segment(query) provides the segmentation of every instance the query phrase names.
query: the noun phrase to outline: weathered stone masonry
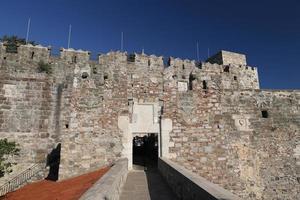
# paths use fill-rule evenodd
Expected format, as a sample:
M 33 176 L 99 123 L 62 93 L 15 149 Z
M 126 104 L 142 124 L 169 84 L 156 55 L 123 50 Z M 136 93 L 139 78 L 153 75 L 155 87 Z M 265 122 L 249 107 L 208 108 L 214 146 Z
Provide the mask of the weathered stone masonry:
M 62 48 L 60 57 L 50 57 L 50 48 L 30 45 L 20 46 L 17 54 L 6 53 L 5 48 L 1 43 L 0 51 L 0 135 L 18 142 L 22 150 L 15 167 L 15 174 L 35 162 L 44 162 L 48 153 L 60 143 L 62 147 L 61 154 L 60 179 L 75 176 L 109 164 L 122 157 L 126 157 L 131 161 L 131 149 L 132 135 L 138 132 L 156 132 L 160 134 L 160 156 L 168 157 L 177 163 L 192 171 L 246 199 L 299 199 L 300 186 L 300 146 L 299 142 L 300 116 L 300 91 L 284 91 L 260 90 L 257 68 L 248 66 L 245 55 L 224 51 L 202 63 L 174 58 L 169 59 L 168 66 L 164 65 L 163 57 L 141 54 L 128 55 L 122 52 L 112 52 L 100 55 L 98 61 L 91 61 L 89 52 Z M 38 64 L 41 60 L 51 65 L 53 74 L 38 73 Z M 140 116 L 151 116 L 144 119 Z

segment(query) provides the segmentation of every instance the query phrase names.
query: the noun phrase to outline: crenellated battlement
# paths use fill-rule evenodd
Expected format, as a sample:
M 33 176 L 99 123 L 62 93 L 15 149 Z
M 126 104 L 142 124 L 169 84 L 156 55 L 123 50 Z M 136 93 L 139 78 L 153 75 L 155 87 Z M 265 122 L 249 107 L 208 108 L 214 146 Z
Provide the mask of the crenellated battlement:
M 18 55 L 19 59 L 30 60 L 39 62 L 40 61 L 48 62 L 50 57 L 51 49 L 51 47 L 44 47 L 40 45 L 32 46 L 34 45 L 28 44 L 26 45 L 22 45 L 19 47 L 18 48 Z
M 137 65 L 149 67 L 156 68 L 164 68 L 163 56 L 147 55 L 143 53 L 141 54 L 136 54 L 135 52 L 135 64 Z
M 4 55 L 5 49 L 5 48 L 3 44 L 4 43 L 0 43 L 0 55 L 1 57 L 3 53 Z
M 253 67 L 245 65 L 231 64 L 225 65 L 221 65 L 217 63 L 206 62 L 202 62 L 201 68 L 204 70 L 218 70 L 228 72 L 232 70 L 238 71 L 247 72 L 249 71 L 250 73 L 253 72 L 257 73 L 257 67 Z
M 205 62 L 199 63 L 194 60 L 183 59 L 171 57 L 170 56 L 167 67 L 162 56 L 150 55 L 134 53 L 129 55 L 127 52 L 113 51 L 103 54 L 99 54 L 98 61 L 97 63 L 90 60 L 91 53 L 88 51 L 60 48 L 60 57 L 51 57 L 51 47 L 44 47 L 40 45 L 34 46 L 30 44 L 18 46 L 17 53 L 7 53 L 3 44 L 0 44 L 0 51 L 1 59 L 8 58 L 8 60 L 19 62 L 35 62 L 37 63 L 41 61 L 45 62 L 54 63 L 61 65 L 67 64 L 71 66 L 75 66 L 76 70 L 83 69 L 90 71 L 93 67 L 93 72 L 110 74 L 113 72 L 108 72 L 117 69 L 122 69 L 122 71 L 126 71 L 128 69 L 138 69 L 137 74 L 140 69 L 149 71 L 154 77 L 155 75 L 154 71 L 163 71 L 167 70 L 169 75 L 175 80 L 189 82 L 189 79 L 196 74 L 198 74 L 200 80 L 211 80 L 213 75 L 215 75 L 221 79 L 224 83 L 222 87 L 227 88 L 231 88 L 232 85 L 238 85 L 235 87 L 240 87 L 245 89 L 250 88 L 258 89 L 259 85 L 257 67 L 251 67 L 246 65 L 246 55 L 226 51 L 222 51 L 211 57 Z M 60 69 L 56 69 L 57 73 Z M 26 68 L 26 65 L 22 66 Z
M 89 51 L 77 50 L 71 49 L 67 49 L 61 48 L 60 51 L 60 58 L 65 61 L 69 63 L 76 64 L 76 63 L 85 64 L 89 62 L 90 60 L 90 53 Z
M 180 67 L 184 68 L 183 69 L 187 67 L 188 68 L 190 68 L 195 67 L 196 63 L 196 61 L 194 60 L 183 59 L 170 57 L 169 62 L 170 66 Z
M 115 63 L 119 63 L 117 62 L 123 63 L 127 61 L 127 52 L 122 52 L 118 51 L 114 52 L 112 51 L 110 52 L 109 52 L 105 54 L 100 54 L 98 58 L 98 59 L 99 64 L 104 64 Z
M 184 80 L 188 81 L 189 78 L 192 72 L 196 69 L 198 69 L 198 68 L 197 64 L 195 60 L 191 60 L 185 59 L 183 60 L 179 58 L 176 58 L 170 57 L 169 62 L 170 66 L 168 67 L 173 68 L 174 74 L 180 80 Z
M 162 56 L 150 55 L 134 53 L 133 54 L 129 54 L 126 52 L 115 51 L 117 52 L 112 51 L 105 54 L 99 54 L 98 59 L 98 64 L 101 64 L 115 62 L 133 62 L 139 65 L 146 66 L 164 66 L 164 57 Z M 257 70 L 258 69 L 247 66 L 246 60 L 246 56 L 242 54 L 226 51 L 222 50 L 222 51 L 213 56 L 203 63 L 207 66 L 215 66 L 215 64 L 220 65 L 238 66 L 242 69 L 248 70 L 247 69 Z M 50 59 L 51 55 L 51 46 L 46 47 L 39 45 L 34 45 L 28 44 L 26 45 L 21 45 L 17 48 L 17 52 L 18 58 L 28 60 L 38 61 L 42 60 L 46 61 Z M 90 60 L 91 51 L 85 51 L 81 49 L 77 50 L 70 48 L 69 49 L 61 48 L 59 58 L 63 61 L 69 63 L 88 63 Z M 170 56 L 168 66 L 172 66 L 185 68 L 189 68 L 198 67 L 199 63 L 194 60 L 175 58 Z M 6 47 L 0 42 L 0 54 L 4 56 L 6 54 L 14 54 L 12 53 L 6 53 Z

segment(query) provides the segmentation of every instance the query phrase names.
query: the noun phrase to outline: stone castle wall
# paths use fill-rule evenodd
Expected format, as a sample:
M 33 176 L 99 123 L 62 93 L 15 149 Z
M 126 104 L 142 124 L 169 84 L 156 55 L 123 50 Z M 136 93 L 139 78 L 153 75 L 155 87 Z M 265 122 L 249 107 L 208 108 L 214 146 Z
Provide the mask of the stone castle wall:
M 283 199 L 299 199 L 299 178 L 297 178 L 299 171 L 299 136 L 300 112 L 299 107 L 300 91 L 276 91 L 246 90 L 240 91 L 224 90 L 220 95 L 210 90 L 206 94 L 201 91 L 197 94 L 179 95 L 177 103 L 178 113 L 165 113 L 173 117 L 173 131 L 171 132 L 170 153 L 173 160 L 213 182 L 219 184 L 246 199 L 272 199 L 276 197 Z M 268 118 L 262 118 L 262 111 L 268 111 Z
M 126 134 L 118 126 L 118 117 L 127 116 L 131 124 L 137 120 L 131 105 L 139 103 L 156 103 L 163 109 L 154 115 L 160 115 L 162 120 L 171 120 L 173 125 L 170 134 L 168 155 L 175 162 L 246 199 L 271 199 L 277 197 L 285 199 L 296 199 L 299 192 L 299 178 L 296 173 L 299 168 L 299 114 L 300 91 L 270 91 L 260 90 L 257 68 L 248 66 L 244 55 L 222 51 L 218 58 L 203 63 L 175 58 L 170 58 L 166 66 L 163 57 L 141 54 L 128 54 L 121 52 L 111 52 L 99 56 L 98 62 L 90 61 L 90 52 L 79 50 L 61 49 L 60 57 L 51 57 L 51 48 L 27 45 L 19 47 L 17 54 L 6 53 L 4 47 L 0 44 L 0 109 L 0 118 L 1 138 L 7 137 L 20 143 L 22 156 L 18 160 L 18 166 L 26 166 L 30 163 L 45 160 L 48 153 L 61 142 L 60 180 L 71 177 L 108 165 L 126 154 Z M 38 69 L 41 60 L 52 65 L 52 74 L 41 73 Z M 268 111 L 268 118 L 262 118 L 262 111 Z
M 19 72 L 14 70 L 15 66 L 11 63 L 1 62 L 0 77 L 0 134 L 1 138 L 7 138 L 18 143 L 21 151 L 16 161 L 19 164 L 14 167 L 13 171 L 18 172 L 22 171 L 33 165 L 33 163 L 45 163 L 45 157 L 50 149 L 52 149 L 55 144 L 58 140 L 58 136 L 55 130 L 56 119 L 57 115 L 56 111 L 57 101 L 56 97 L 57 91 L 57 87 L 43 74 L 35 74 Z M 1 183 L 10 177 L 10 175 L 1 180 Z

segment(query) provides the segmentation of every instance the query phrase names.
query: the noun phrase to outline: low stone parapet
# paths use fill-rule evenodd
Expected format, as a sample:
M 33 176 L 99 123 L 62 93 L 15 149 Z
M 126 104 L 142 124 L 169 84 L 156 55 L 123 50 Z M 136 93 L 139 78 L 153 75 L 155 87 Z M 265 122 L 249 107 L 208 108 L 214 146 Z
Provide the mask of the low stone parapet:
M 81 196 L 80 200 L 118 200 L 120 196 L 121 192 L 121 190 L 126 180 L 128 172 L 128 160 L 126 159 L 119 159 L 111 168 L 107 173 L 103 176 L 88 190 Z
M 173 162 L 165 158 L 158 158 L 158 167 L 159 171 L 171 188 L 178 198 L 184 200 L 197 200 L 201 199 L 210 200 L 240 200 L 239 197 L 224 189 L 217 185 L 210 182 L 194 173 L 193 173 Z

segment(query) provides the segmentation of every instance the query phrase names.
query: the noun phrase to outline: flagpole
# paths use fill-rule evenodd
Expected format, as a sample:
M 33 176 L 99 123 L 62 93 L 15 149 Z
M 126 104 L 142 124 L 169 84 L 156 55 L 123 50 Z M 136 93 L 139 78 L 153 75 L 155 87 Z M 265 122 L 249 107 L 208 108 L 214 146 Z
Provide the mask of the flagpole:
M 26 40 L 26 45 L 28 43 L 29 35 L 30 30 L 31 18 L 29 18 L 28 21 L 27 27 Z
M 200 59 L 199 56 L 199 43 L 197 42 L 196 46 L 197 50 L 196 48 L 197 52 L 197 61 L 201 60 Z
M 68 50 L 70 47 L 71 38 L 72 28 L 71 23 L 69 26 L 68 42 Z
M 121 32 L 121 51 L 123 51 L 123 41 L 124 39 L 123 32 Z
M 207 55 L 209 59 L 210 56 L 210 48 L 208 46 Z

